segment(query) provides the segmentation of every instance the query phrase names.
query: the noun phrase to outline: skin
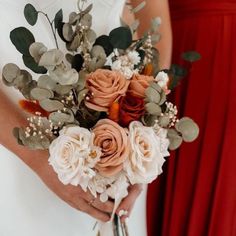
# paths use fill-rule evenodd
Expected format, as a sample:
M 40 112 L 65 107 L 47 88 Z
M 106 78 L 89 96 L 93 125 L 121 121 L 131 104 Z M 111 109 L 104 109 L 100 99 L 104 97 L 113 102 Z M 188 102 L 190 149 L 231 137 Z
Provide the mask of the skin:
M 93 198 L 90 192 L 85 193 L 80 187 L 75 187 L 70 185 L 64 186 L 58 179 L 51 166 L 48 165 L 48 151 L 32 151 L 22 146 L 16 144 L 15 138 L 13 137 L 12 132 L 13 127 L 18 126 L 26 126 L 25 114 L 14 104 L 8 98 L 1 89 L 3 85 L 0 85 L 0 109 L 1 113 L 0 120 L 0 143 L 15 154 L 38 175 L 48 188 L 72 207 L 88 214 L 97 219 L 105 222 L 109 220 L 110 218 L 108 213 L 112 212 L 114 206 L 113 202 L 109 201 L 105 203 L 100 202 L 97 198 L 92 204 L 88 204 Z M 139 13 L 135 17 L 139 18 L 142 23 L 138 32 L 140 35 L 149 27 L 150 19 L 155 16 L 159 16 L 164 20 L 160 30 L 163 39 L 157 46 L 161 54 L 161 68 L 169 68 L 171 53 L 171 32 L 168 8 L 168 0 L 147 0 L 147 6 Z M 121 203 L 116 212 L 118 214 L 120 210 L 128 210 L 128 215 L 120 217 L 122 222 L 129 216 L 132 210 L 136 199 L 142 191 L 143 185 L 134 185 L 129 188 L 129 194 Z M 136 7 L 142 0 L 132 0 L 131 4 Z M 126 15 L 127 19 L 131 17 Z

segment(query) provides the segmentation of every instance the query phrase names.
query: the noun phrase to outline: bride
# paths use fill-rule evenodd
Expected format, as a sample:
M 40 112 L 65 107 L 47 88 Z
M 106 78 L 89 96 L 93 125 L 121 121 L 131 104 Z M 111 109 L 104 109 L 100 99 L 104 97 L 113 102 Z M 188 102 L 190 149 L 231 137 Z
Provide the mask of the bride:
M 102 203 L 97 199 L 90 204 L 93 198 L 91 194 L 83 192 L 79 187 L 65 186 L 58 181 L 56 175 L 47 162 L 47 153 L 43 151 L 31 151 L 21 146 L 17 145 L 11 133 L 12 127 L 26 124 L 22 113 L 16 105 L 19 95 L 4 87 L 1 81 L 0 94 L 0 144 L 0 186 L 1 190 L 0 203 L 0 235 L 5 236 L 64 236 L 97 235 L 93 230 L 95 222 L 95 218 L 105 222 L 109 220 L 109 214 L 112 210 L 113 206 L 113 202 Z M 9 40 L 9 34 L 12 29 L 21 26 L 29 27 L 24 19 L 23 12 L 24 5 L 29 2 L 33 4 L 37 9 L 41 9 L 48 14 L 52 19 L 58 9 L 62 8 L 65 17 L 72 11 L 76 10 L 77 0 L 17 0 L 0 0 L 0 30 L 1 34 L 0 47 L 1 54 L 0 61 L 0 72 L 2 69 L 3 65 L 9 62 L 15 63 L 24 68 L 21 57 Z M 162 17 L 164 23 L 161 29 L 164 40 L 158 45 L 161 52 L 161 67 L 166 69 L 169 65 L 171 50 L 171 36 L 169 23 L 168 6 L 167 0 L 149 0 L 145 9 L 136 16 L 141 20 L 140 33 L 145 31 L 149 24 L 150 18 L 158 15 Z M 125 0 L 87 0 L 87 4 L 93 3 L 93 27 L 97 32 L 98 35 L 107 33 L 113 28 L 119 26 Z M 146 221 L 145 200 L 146 193 L 145 189 L 137 200 L 134 208 L 131 215 L 130 214 L 136 199 L 141 191 L 141 186 L 138 185 L 131 188 L 128 196 L 120 205 L 117 211 L 122 210 L 128 210 L 130 218 L 129 223 L 130 235 L 141 236 L 146 236 Z M 31 29 L 34 34 L 37 41 L 45 43 L 50 48 L 55 47 L 47 22 L 40 18 L 37 26 Z M 135 6 L 142 2 L 141 0 L 132 0 L 131 4 Z M 81 212 L 88 213 L 91 217 Z M 126 220 L 124 216 L 122 220 Z

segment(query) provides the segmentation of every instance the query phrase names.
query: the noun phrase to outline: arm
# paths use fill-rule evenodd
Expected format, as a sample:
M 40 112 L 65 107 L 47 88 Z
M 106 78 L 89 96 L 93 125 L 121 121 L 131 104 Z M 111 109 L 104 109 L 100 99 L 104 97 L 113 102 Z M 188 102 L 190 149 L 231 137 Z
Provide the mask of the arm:
M 108 221 L 109 217 L 108 213 L 112 212 L 113 208 L 113 202 L 102 203 L 97 199 L 91 202 L 93 205 L 88 203 L 94 198 L 89 192 L 85 193 L 80 187 L 76 187 L 69 185 L 65 186 L 59 181 L 55 173 L 49 165 L 47 160 L 48 158 L 48 151 L 32 151 L 25 147 L 21 146 L 17 144 L 15 139 L 12 134 L 12 129 L 16 126 L 26 126 L 26 120 L 20 110 L 16 105 L 11 102 L 1 89 L 0 90 L 0 143 L 11 151 L 18 155 L 21 160 L 30 167 L 55 194 L 74 208 L 82 211 L 87 213 L 96 218 L 102 221 Z
M 172 35 L 170 19 L 169 11 L 169 7 L 168 0 L 146 0 L 146 5 L 142 10 L 135 14 L 135 18 L 139 19 L 140 21 L 140 25 L 138 31 L 139 36 L 140 35 L 144 35 L 142 34 L 147 31 L 147 30 L 150 26 L 151 19 L 156 18 L 154 17 L 159 17 L 162 19 L 162 23 L 160 27 L 161 41 L 157 43 L 156 47 L 157 47 L 160 53 L 160 68 L 163 69 L 167 69 L 169 68 L 171 63 L 172 45 Z M 129 0 L 133 7 L 134 7 L 140 4 L 144 0 Z M 127 11 L 125 11 L 126 17 L 129 21 L 132 19 L 132 16 L 127 17 Z

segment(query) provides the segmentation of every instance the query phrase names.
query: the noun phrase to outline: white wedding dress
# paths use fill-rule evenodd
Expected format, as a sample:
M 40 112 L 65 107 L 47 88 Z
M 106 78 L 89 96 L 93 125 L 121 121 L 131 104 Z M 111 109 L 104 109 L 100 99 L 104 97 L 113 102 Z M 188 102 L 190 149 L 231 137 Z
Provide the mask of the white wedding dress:
M 35 173 L 28 167 L 16 156 L 0 145 L 0 187 L 1 191 L 0 198 L 0 236 L 95 236 L 96 232 L 92 230 L 95 220 L 91 217 L 72 208 L 61 200 L 42 183 Z M 76 11 L 77 0 L 0 0 L 0 70 L 2 70 L 3 65 L 9 62 L 15 63 L 24 68 L 21 57 L 9 40 L 9 32 L 14 28 L 21 26 L 27 26 L 34 34 L 37 41 L 41 41 L 50 48 L 55 47 L 51 32 L 45 19 L 41 17 L 35 27 L 30 27 L 25 20 L 23 14 L 23 7 L 29 2 L 33 4 L 36 8 L 47 12 L 52 19 L 58 9 L 62 8 L 66 17 L 70 11 Z M 98 34 L 107 33 L 113 28 L 119 26 L 124 0 L 88 0 L 87 3 L 93 3 L 93 25 Z M 129 221 L 130 236 L 146 236 L 146 189 L 137 201 Z M 18 96 L 20 96 L 13 92 L 13 89 L 4 87 L 1 82 L 1 87 L 9 94 L 9 98 L 17 102 Z

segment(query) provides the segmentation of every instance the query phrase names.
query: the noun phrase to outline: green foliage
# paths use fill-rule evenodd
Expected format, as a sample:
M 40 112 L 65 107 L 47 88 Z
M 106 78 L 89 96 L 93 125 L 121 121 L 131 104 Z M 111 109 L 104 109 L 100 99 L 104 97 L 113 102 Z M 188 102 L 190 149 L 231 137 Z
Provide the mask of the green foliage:
M 115 48 L 120 49 L 124 49 L 124 50 L 128 48 L 132 43 L 132 34 L 130 28 L 126 27 L 118 27 L 110 32 L 109 37 L 110 42 L 114 49 Z
M 35 42 L 35 39 L 33 35 L 27 28 L 23 27 L 18 27 L 10 32 L 10 37 L 11 41 L 19 52 L 24 55 L 29 56 L 30 56 L 29 49 L 30 45 Z
M 171 67 L 170 71 L 169 72 L 171 76 L 171 79 L 169 87 L 170 90 L 173 90 L 179 83 L 187 74 L 188 73 L 187 69 L 186 69 L 179 65 L 175 64 L 174 63 Z
M 33 26 L 37 23 L 38 16 L 38 12 L 33 5 L 29 4 L 27 4 L 24 9 L 24 14 L 25 18 L 30 25 Z
M 189 52 L 184 52 L 181 56 L 183 59 L 192 63 L 193 62 L 195 62 L 201 59 L 201 56 L 198 52 L 194 51 L 187 51 Z
M 55 29 L 58 29 L 60 24 L 62 23 L 63 19 L 63 12 L 61 8 L 56 14 L 54 19 L 54 23 Z
M 38 65 L 35 61 L 33 57 L 29 55 L 30 56 L 26 55 L 22 55 L 22 58 L 25 65 L 26 66 L 34 72 L 38 74 L 45 74 L 47 73 L 47 69 L 45 67 L 39 66 Z

